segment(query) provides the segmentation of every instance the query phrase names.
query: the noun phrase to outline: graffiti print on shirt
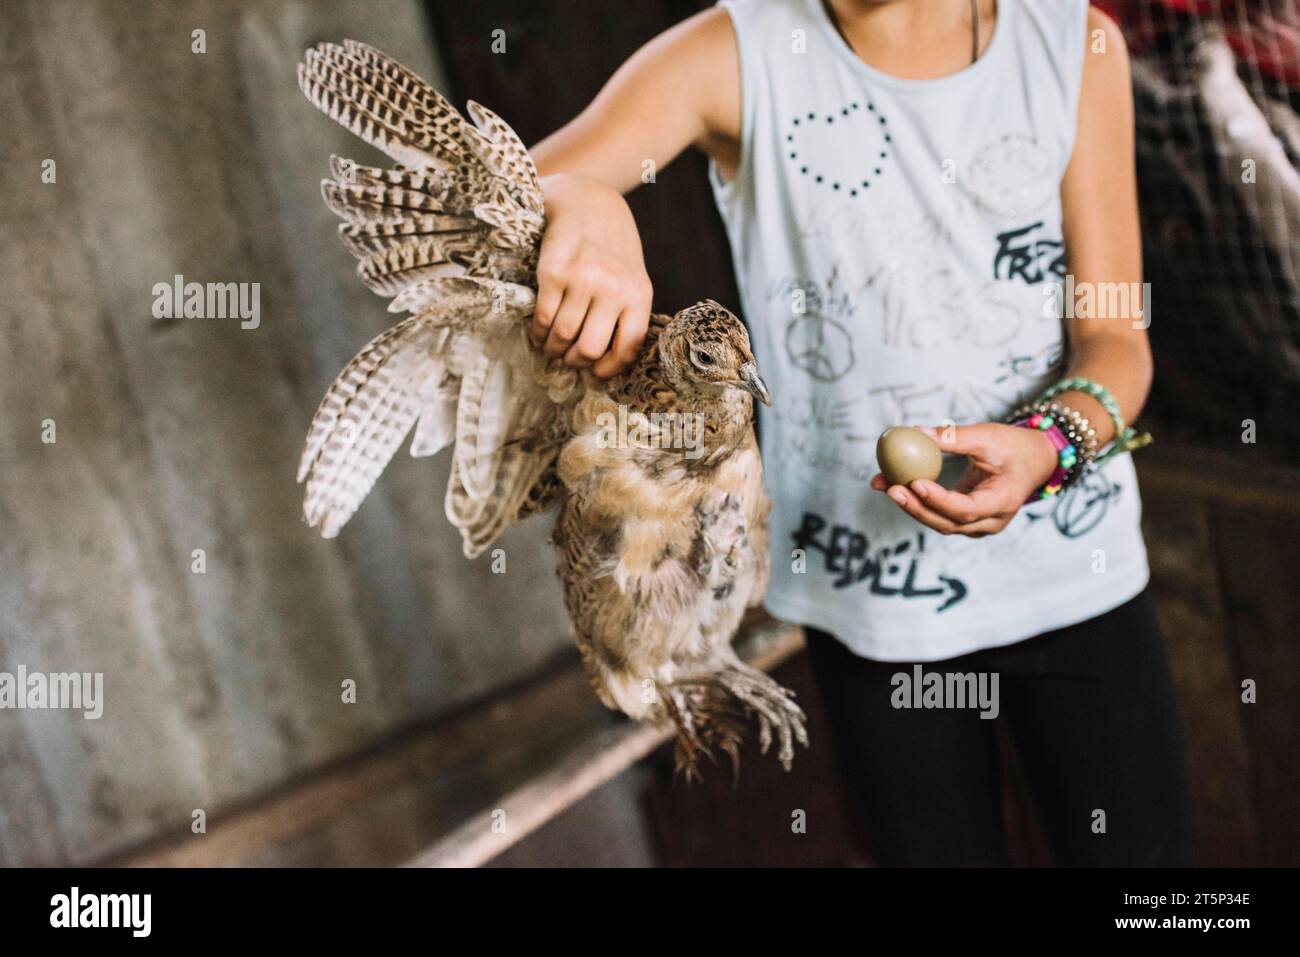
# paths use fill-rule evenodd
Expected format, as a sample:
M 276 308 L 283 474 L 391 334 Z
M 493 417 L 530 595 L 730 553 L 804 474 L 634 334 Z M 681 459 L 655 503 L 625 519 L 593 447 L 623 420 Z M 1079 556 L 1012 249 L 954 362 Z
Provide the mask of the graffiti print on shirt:
M 848 373 L 853 367 L 854 355 L 851 335 L 843 325 L 818 314 L 812 313 L 792 318 L 786 325 L 785 348 L 790 363 L 821 382 L 834 382 Z
M 1049 153 L 1031 137 L 1020 134 L 1009 134 L 983 146 L 975 155 L 970 165 L 969 182 L 972 194 L 980 206 L 1007 221 L 1022 220 L 1041 208 L 1052 196 L 1059 185 L 1059 177 L 1054 173 Z
M 1024 329 L 1031 313 L 1007 294 L 1004 282 L 970 283 L 959 273 L 918 261 L 905 267 L 891 266 L 875 278 L 881 305 L 880 315 L 881 345 L 927 352 L 947 350 L 958 344 L 981 349 L 1003 348 L 1015 342 Z
M 829 278 L 822 284 L 800 277 L 787 277 L 770 282 L 764 292 L 768 303 L 779 303 L 788 311 L 783 342 L 789 363 L 819 382 L 833 382 L 845 376 L 854 366 L 855 354 L 852 336 L 844 320 L 851 320 L 856 311 L 856 306 L 848 292 L 839 288 L 837 267 L 832 269 Z
M 1022 354 L 1010 349 L 1006 358 L 998 362 L 998 375 L 992 382 L 956 379 L 941 384 L 925 385 L 909 380 L 883 383 L 867 390 L 867 395 L 880 408 L 886 422 L 915 422 L 937 424 L 950 421 L 959 425 L 987 421 L 1001 421 L 1010 411 L 1042 391 L 1047 374 L 1058 365 L 1059 346 L 1051 345 L 1034 354 Z
M 993 261 L 993 278 L 998 279 L 1017 280 L 1033 286 L 1052 277 L 1063 281 L 1067 270 L 1063 240 L 1042 235 L 1043 222 L 1039 221 L 1026 226 L 999 233 L 996 238 L 998 244 Z
M 872 551 L 868 534 L 843 525 L 830 525 L 823 516 L 811 512 L 804 512 L 800 527 L 791 534 L 795 548 L 811 558 L 814 552 L 821 556 L 824 571 L 834 576 L 833 587 L 840 589 L 865 583 L 872 595 L 935 602 L 935 612 L 942 612 L 964 600 L 967 594 L 966 584 L 959 579 L 938 573 L 932 581 L 925 581 L 918 566 L 925 551 L 925 532 Z
M 852 446 L 838 440 L 826 442 L 815 432 L 809 429 L 790 429 L 783 437 L 783 442 L 775 448 L 773 453 L 784 468 L 794 470 L 807 470 L 826 475 L 841 476 L 863 485 L 869 485 L 871 478 L 878 472 L 873 455 L 864 460 L 861 454 L 855 454 L 855 450 L 873 444 L 874 440 L 863 441 L 850 439 L 857 444 Z
M 936 248 L 949 248 L 956 242 L 955 233 L 973 218 L 969 207 L 961 203 L 956 193 L 940 196 L 934 209 L 918 210 L 905 204 L 885 191 L 878 191 L 869 207 L 859 203 L 851 203 L 833 195 L 811 195 L 805 210 L 797 210 L 797 235 L 808 244 L 809 249 L 824 250 L 833 256 L 836 250 L 853 249 L 860 265 L 859 272 L 867 276 L 878 270 L 889 258 L 899 255 L 911 257 Z
M 997 385 L 1010 382 L 1019 383 L 1029 389 L 1054 373 L 1058 373 L 1063 369 L 1064 355 L 1064 341 L 1047 344 L 1029 355 L 1014 349 L 1008 350 L 1004 357 L 998 361 L 999 373 L 993 382 Z M 1023 394 L 1022 400 L 1030 397 Z
M 865 400 L 860 397 L 845 397 L 837 395 L 813 394 L 808 395 L 792 394 L 788 402 L 774 408 L 771 414 L 785 425 L 790 432 L 802 434 L 809 432 L 819 433 L 838 432 L 837 440 L 856 443 L 874 442 L 876 437 L 861 433 L 861 408 Z
M 1057 499 L 1050 513 L 1026 513 L 1030 521 L 1034 522 L 1050 516 L 1055 527 L 1060 534 L 1068 538 L 1078 538 L 1094 530 L 1117 503 L 1122 493 L 1122 486 L 1108 478 L 1103 472 L 1087 473 L 1075 484 L 1066 489 Z

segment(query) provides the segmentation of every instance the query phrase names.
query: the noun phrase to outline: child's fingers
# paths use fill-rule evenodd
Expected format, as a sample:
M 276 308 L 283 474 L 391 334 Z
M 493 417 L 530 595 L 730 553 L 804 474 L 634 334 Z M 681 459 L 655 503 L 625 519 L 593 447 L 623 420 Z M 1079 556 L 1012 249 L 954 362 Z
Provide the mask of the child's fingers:
M 903 486 L 897 485 L 889 488 L 888 493 L 891 499 L 910 516 L 925 525 L 944 534 L 956 534 L 960 532 L 959 524 L 931 509 L 916 495 Z
M 918 427 L 935 441 L 943 453 L 982 457 L 987 454 L 989 447 L 989 432 L 986 424 L 980 424 L 960 426 L 946 425 L 935 427 L 922 426 Z
M 923 524 L 945 535 L 957 534 L 973 537 L 981 537 L 999 532 L 1006 526 L 1007 520 L 1004 515 L 996 514 L 980 516 L 971 521 L 956 521 L 934 508 L 917 494 L 902 486 L 892 486 L 887 493 L 904 511 Z
M 981 520 L 977 522 L 961 526 L 958 533 L 968 537 L 977 538 L 1001 532 L 1008 525 L 1008 520 L 1003 517 L 994 517 Z
M 546 355 L 555 358 L 564 355 L 574 343 L 581 328 L 591 301 L 590 296 L 581 292 L 571 285 L 566 290 L 546 339 L 543 349 Z
M 543 280 L 539 274 L 539 285 L 533 317 L 529 330 L 529 337 L 534 347 L 539 348 L 544 344 L 551 328 L 563 296 L 563 286 L 557 281 L 550 279 Z
M 601 378 L 607 378 L 617 374 L 627 368 L 636 358 L 644 341 L 649 319 L 648 310 L 634 312 L 624 309 L 619 318 L 610 351 L 594 365 L 593 372 Z
M 619 314 L 617 306 L 607 298 L 598 298 L 593 300 L 587 312 L 577 339 L 565 354 L 564 360 L 567 365 L 577 368 L 586 368 L 606 354 L 614 333 L 614 328 Z
M 934 482 L 916 479 L 911 485 L 911 490 L 931 509 L 958 524 L 965 525 L 1001 515 L 1007 510 L 1004 496 L 996 486 L 987 484 L 973 488 L 969 494 L 945 488 Z

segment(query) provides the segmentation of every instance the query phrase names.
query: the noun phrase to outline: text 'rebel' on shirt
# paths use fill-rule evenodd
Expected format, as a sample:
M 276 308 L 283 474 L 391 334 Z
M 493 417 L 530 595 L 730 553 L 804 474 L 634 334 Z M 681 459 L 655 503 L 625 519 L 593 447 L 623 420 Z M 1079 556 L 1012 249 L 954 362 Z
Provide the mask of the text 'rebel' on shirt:
M 1087 0 L 1001 0 L 990 44 L 976 62 L 957 73 L 933 80 L 903 80 L 867 66 L 843 41 L 818 0 L 724 0 L 739 42 L 743 115 L 740 167 L 729 183 L 711 169 L 715 197 L 729 235 L 745 319 L 775 406 L 759 412 L 767 484 L 772 494 L 772 584 L 765 604 L 777 617 L 829 631 L 859 655 L 880 660 L 939 660 L 1017 641 L 1103 614 L 1141 592 L 1149 579 L 1132 457 L 1121 455 L 1056 498 L 1025 506 L 1002 533 L 977 539 L 933 533 L 870 487 L 878 435 L 890 425 L 997 422 L 1062 376 L 1066 343 L 1057 300 L 1066 272 L 1059 187 L 1073 148 L 1085 48 Z M 952 487 L 966 460 L 950 456 L 940 481 Z

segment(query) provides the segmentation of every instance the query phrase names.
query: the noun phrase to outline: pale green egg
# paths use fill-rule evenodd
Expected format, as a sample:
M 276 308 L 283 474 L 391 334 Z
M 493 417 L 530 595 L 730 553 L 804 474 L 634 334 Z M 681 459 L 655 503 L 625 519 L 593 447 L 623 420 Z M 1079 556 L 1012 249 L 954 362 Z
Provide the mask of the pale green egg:
M 913 427 L 891 427 L 881 434 L 877 444 L 877 457 L 880 470 L 889 485 L 908 485 L 916 479 L 937 480 L 942 466 L 942 455 L 938 444 L 925 433 Z

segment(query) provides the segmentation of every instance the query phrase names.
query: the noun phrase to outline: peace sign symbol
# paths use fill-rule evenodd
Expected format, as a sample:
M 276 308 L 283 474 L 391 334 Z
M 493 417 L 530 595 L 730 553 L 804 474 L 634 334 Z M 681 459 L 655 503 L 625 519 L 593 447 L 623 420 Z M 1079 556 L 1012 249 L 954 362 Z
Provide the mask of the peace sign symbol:
M 809 314 L 795 317 L 788 323 L 785 338 L 785 347 L 790 363 L 819 381 L 832 382 L 842 377 L 853 367 L 854 359 L 852 340 L 846 328 L 839 323 L 816 314 Z

